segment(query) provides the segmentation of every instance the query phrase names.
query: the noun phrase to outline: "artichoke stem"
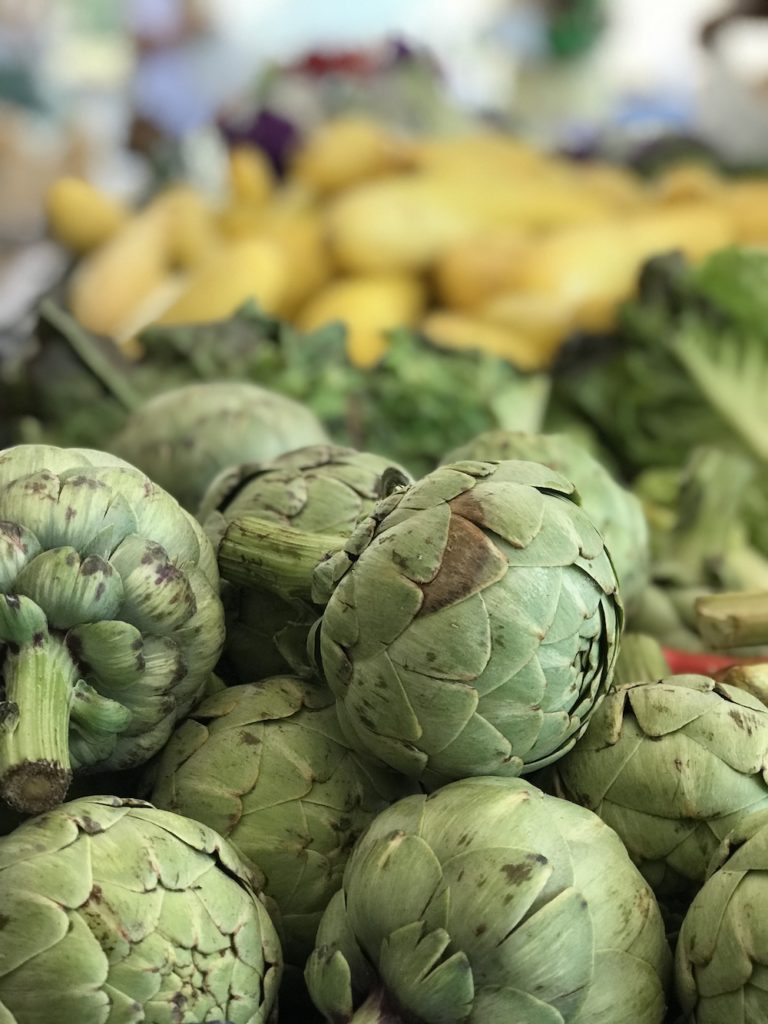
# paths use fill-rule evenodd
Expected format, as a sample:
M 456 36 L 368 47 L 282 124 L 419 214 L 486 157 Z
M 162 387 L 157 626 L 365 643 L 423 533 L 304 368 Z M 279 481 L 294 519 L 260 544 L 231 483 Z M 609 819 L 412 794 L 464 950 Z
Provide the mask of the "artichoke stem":
M 48 635 L 38 637 L 17 649 L 6 651 L 4 666 L 5 699 L 0 703 L 0 797 L 17 810 L 31 814 L 39 813 L 62 803 L 72 779 L 68 739 L 71 698 L 77 675 L 75 666 L 67 650 L 59 640 Z
M 696 603 L 697 625 L 705 643 L 715 648 L 724 649 L 747 646 L 759 646 L 768 644 L 768 591 L 756 591 L 718 594 L 702 596 Z
M 653 682 L 664 678 L 670 674 L 670 667 L 663 653 L 661 646 L 655 638 L 641 633 L 627 633 L 622 639 L 613 681 L 614 686 L 643 682 Z
M 311 600 L 313 573 L 317 564 L 330 554 L 340 550 L 345 544 L 344 538 L 328 535 L 307 533 L 253 516 L 243 516 L 231 521 L 219 543 L 217 551 L 220 572 L 223 578 L 232 583 L 262 588 L 287 599 Z
M 386 993 L 382 990 L 376 990 L 353 1015 L 350 1019 L 349 1024 L 404 1024 L 403 1019 L 392 1007 Z

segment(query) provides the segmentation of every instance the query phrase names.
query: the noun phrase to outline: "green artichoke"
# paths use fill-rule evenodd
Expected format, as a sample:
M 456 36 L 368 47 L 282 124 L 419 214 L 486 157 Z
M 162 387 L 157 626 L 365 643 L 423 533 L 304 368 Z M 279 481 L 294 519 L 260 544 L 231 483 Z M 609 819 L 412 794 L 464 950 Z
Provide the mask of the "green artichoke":
M 613 832 L 591 813 L 545 794 L 523 780 L 485 777 L 454 782 L 430 796 L 409 796 L 379 815 L 357 845 L 347 865 L 342 889 L 333 899 L 323 917 L 305 975 L 314 1003 L 332 1024 L 428 1022 L 436 1024 L 662 1024 L 670 957 L 656 900 Z
M 35 814 L 64 799 L 73 770 L 115 770 L 143 763 L 165 743 L 174 725 L 198 699 L 219 656 L 223 641 L 223 612 L 218 592 L 218 576 L 212 546 L 195 520 L 142 473 L 113 456 L 93 451 L 20 445 L 0 453 L 0 796 L 19 809 Z
M 574 749 L 554 768 L 555 792 L 590 808 L 618 833 L 631 855 L 658 894 L 665 897 L 684 894 L 704 881 L 708 862 L 723 838 L 748 813 L 768 806 L 768 708 L 749 693 L 703 676 L 672 676 L 660 682 L 623 685 L 608 695 L 592 718 L 586 733 Z
M 723 842 L 711 864 L 708 878 L 691 905 L 683 922 L 676 949 L 675 975 L 678 998 L 689 1024 L 762 1024 L 768 1017 L 768 917 L 765 910 L 768 899 L 768 813 L 760 812 L 745 819 Z
M 335 534 L 341 539 L 349 536 L 359 519 L 371 512 L 385 485 L 409 481 L 406 472 L 384 457 L 331 445 L 315 445 L 282 455 L 269 462 L 242 465 L 223 471 L 210 487 L 202 503 L 198 517 L 215 542 L 228 523 L 245 513 L 312 534 Z M 321 612 L 312 602 L 280 597 L 260 587 L 226 586 L 223 593 L 226 613 L 226 653 L 228 674 L 239 682 L 247 682 L 288 671 L 310 674 L 306 653 L 307 633 Z
M 114 439 L 111 446 L 116 453 L 141 469 L 189 509 L 195 512 L 209 484 L 223 468 L 248 460 L 269 459 L 296 448 L 326 441 L 326 434 L 320 422 L 310 410 L 291 399 L 252 384 L 222 381 L 187 385 L 157 395 L 132 413 L 123 429 Z
M 280 942 L 258 889 L 260 878 L 235 850 L 211 829 L 137 800 L 102 797 L 73 801 L 29 821 L 0 842 L 0 1019 L 5 1024 L 134 1024 L 200 1024 L 225 1019 L 234 1024 L 264 1024 L 271 1020 L 282 968 Z
M 160 759 L 152 803 L 200 820 L 236 844 L 238 849 L 266 873 L 266 891 L 280 907 L 288 962 L 302 965 L 312 948 L 319 919 L 333 894 L 340 888 L 344 866 L 355 840 L 379 810 L 413 789 L 402 778 L 356 757 L 346 744 L 337 723 L 331 694 L 318 684 L 284 676 L 230 688 L 205 701 L 171 738 Z
M 315 639 L 323 672 L 336 698 L 342 728 L 358 748 L 430 786 L 471 775 L 513 775 L 534 771 L 561 757 L 584 731 L 588 718 L 609 687 L 623 618 L 614 572 L 600 535 L 573 496 L 573 485 L 546 467 L 530 462 L 465 462 L 443 467 L 380 502 L 371 518 L 362 523 L 341 551 L 318 565 L 315 576 L 318 596 L 329 596 Z
M 482 434 L 446 457 L 444 463 L 475 459 L 487 461 L 518 459 L 535 461 L 546 465 L 574 483 L 585 510 L 602 534 L 613 561 L 625 606 L 630 607 L 648 583 L 649 563 L 649 544 L 648 527 L 639 500 L 615 480 L 609 472 L 582 444 L 563 434 L 540 435 L 498 430 Z

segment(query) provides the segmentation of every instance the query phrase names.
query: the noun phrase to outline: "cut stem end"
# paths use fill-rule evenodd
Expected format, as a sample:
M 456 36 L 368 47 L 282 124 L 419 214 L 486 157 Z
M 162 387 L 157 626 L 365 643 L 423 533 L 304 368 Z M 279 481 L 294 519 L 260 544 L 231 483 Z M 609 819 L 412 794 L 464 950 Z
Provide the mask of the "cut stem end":
M 37 814 L 51 809 L 64 801 L 72 780 L 72 773 L 60 764 L 48 761 L 38 761 L 19 764 L 8 770 L 0 783 L 0 795 L 5 802 L 15 809 L 27 814 Z

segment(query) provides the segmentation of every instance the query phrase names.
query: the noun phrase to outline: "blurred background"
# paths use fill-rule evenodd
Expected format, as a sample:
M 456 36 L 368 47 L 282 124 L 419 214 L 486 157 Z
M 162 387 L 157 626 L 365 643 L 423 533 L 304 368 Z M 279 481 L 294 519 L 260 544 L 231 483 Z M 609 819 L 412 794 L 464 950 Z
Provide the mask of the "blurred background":
M 690 145 L 734 169 L 760 169 L 768 156 L 768 4 L 691 0 L 373 0 L 363 5 L 340 0 L 41 0 L 0 0 L 0 326 L 14 325 L 33 296 L 60 273 L 66 255 L 46 238 L 45 196 L 52 183 L 64 175 L 83 178 L 121 200 L 138 203 L 163 181 L 181 177 L 211 196 L 222 195 L 227 173 L 227 146 L 245 141 L 264 148 L 276 173 L 284 173 L 292 155 L 320 124 L 350 112 L 362 113 L 404 137 L 438 136 L 490 125 L 552 152 L 643 165 L 660 147 Z

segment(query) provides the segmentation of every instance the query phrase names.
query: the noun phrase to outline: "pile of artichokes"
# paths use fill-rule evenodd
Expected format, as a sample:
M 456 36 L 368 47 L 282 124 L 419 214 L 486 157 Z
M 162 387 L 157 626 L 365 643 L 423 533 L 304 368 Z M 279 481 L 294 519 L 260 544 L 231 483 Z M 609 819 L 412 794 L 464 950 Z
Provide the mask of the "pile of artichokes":
M 388 458 L 331 445 L 309 412 L 278 407 L 267 392 L 221 383 L 168 393 L 145 408 L 105 452 L 24 444 L 0 453 L 0 1016 L 1 1024 L 311 1024 L 755 1024 L 768 1019 L 768 940 L 763 873 L 768 871 L 768 715 L 759 666 L 716 680 L 702 674 L 673 675 L 656 641 L 621 634 L 648 590 L 649 531 L 639 502 L 572 438 L 495 432 L 470 441 L 419 480 Z

